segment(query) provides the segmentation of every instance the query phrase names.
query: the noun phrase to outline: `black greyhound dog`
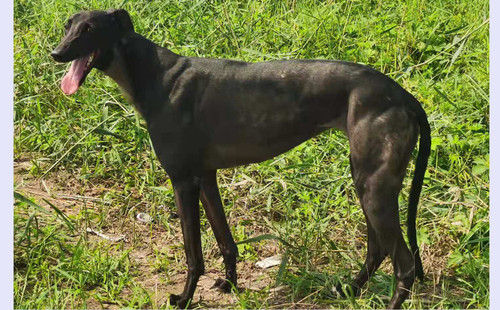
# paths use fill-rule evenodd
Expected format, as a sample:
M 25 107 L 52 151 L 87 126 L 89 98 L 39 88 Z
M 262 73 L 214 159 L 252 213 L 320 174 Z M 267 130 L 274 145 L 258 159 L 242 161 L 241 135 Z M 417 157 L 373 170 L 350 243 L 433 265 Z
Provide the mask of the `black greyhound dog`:
M 83 11 L 72 16 L 68 21 L 64 38 L 51 55 L 58 62 L 73 62 L 61 83 L 62 92 L 69 95 L 75 93 L 93 67 L 97 68 L 116 81 L 144 118 L 157 156 L 172 181 L 181 224 L 188 267 L 187 281 L 181 295 L 171 295 L 170 302 L 182 308 L 191 302 L 199 277 L 205 272 L 201 247 L 199 199 L 204 207 L 224 259 L 226 277 L 217 281 L 216 286 L 227 292 L 237 283 L 236 267 L 237 249 L 227 223 L 216 180 L 216 170 L 266 160 L 284 152 L 328 129 L 335 128 L 346 133 L 349 140 L 351 173 L 368 226 L 367 259 L 351 286 L 355 295 L 388 255 L 392 259 L 397 286 L 388 307 L 399 308 L 408 295 L 416 276 L 423 280 L 423 270 L 417 244 L 415 223 L 418 203 L 430 150 L 430 129 L 426 114 L 418 101 L 393 80 L 370 67 L 345 61 L 293 60 L 250 63 L 231 60 L 184 57 L 158 46 L 135 32 L 129 15 L 124 9 L 104 11 Z M 411 252 L 403 238 L 399 220 L 398 197 L 410 158 L 420 132 L 420 146 L 409 197 L 408 216 L 408 234 Z

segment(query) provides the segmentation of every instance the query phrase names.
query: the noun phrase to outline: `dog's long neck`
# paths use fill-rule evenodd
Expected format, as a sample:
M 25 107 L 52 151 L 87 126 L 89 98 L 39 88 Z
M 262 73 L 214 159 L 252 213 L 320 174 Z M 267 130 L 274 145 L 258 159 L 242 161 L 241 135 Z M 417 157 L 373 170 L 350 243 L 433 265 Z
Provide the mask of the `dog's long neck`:
M 113 47 L 113 55 L 110 64 L 104 73 L 110 77 L 120 86 L 128 100 L 132 102 L 147 121 L 149 115 L 153 114 L 155 110 L 163 106 L 168 97 L 164 90 L 171 89 L 169 83 L 173 84 L 175 80 L 169 81 L 169 72 L 176 64 L 181 57 L 167 49 L 158 46 L 140 35 L 134 33 L 124 38 Z

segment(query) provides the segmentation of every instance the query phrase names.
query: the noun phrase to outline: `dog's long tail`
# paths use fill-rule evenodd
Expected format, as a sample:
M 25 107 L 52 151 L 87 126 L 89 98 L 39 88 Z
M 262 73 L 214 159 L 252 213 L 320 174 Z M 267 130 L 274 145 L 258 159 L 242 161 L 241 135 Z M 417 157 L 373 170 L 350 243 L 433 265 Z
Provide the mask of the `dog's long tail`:
M 418 204 L 428 160 L 430 154 L 431 146 L 430 127 L 427 119 L 427 115 L 417 100 L 418 108 L 417 117 L 420 129 L 420 144 L 415 166 L 415 170 L 410 191 L 409 199 L 407 225 L 407 232 L 410 245 L 414 256 L 415 266 L 415 275 L 423 282 L 424 276 L 422 263 L 419 252 L 416 235 L 416 226 L 417 204 Z

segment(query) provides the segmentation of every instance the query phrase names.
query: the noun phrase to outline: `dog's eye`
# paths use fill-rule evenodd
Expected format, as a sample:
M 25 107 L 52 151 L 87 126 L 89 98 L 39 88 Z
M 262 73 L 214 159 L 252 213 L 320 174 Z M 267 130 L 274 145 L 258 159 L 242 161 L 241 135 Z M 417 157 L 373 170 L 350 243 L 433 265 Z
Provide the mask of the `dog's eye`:
M 85 24 L 82 29 L 82 32 L 91 32 L 95 29 L 89 24 Z

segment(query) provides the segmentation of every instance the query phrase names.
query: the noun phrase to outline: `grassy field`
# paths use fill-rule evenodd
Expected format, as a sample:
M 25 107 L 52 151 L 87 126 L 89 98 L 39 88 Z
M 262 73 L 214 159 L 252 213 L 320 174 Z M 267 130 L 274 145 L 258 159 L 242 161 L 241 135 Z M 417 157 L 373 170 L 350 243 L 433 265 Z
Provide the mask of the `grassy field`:
M 125 100 L 114 82 L 95 69 L 75 96 L 66 97 L 58 87 L 67 66 L 54 63 L 48 55 L 62 37 L 64 23 L 71 14 L 83 9 L 126 8 L 132 16 L 137 32 L 179 54 L 204 57 L 221 57 L 251 61 L 300 58 L 340 59 L 368 64 L 392 77 L 420 100 L 428 114 L 432 132 L 432 151 L 419 206 L 417 230 L 427 281 L 416 283 L 404 308 L 489 308 L 489 13 L 487 0 L 325 1 L 201 1 L 102 1 L 16 0 L 14 4 L 14 169 L 15 173 L 14 258 L 14 308 L 168 308 L 168 294 L 181 292 L 187 269 L 170 180 L 155 157 L 143 120 Z M 267 239 L 239 245 L 240 258 L 238 264 L 240 291 L 224 295 L 210 289 L 214 280 L 223 274 L 223 266 L 211 228 L 202 213 L 202 239 L 207 273 L 201 280 L 194 300 L 200 308 L 384 308 L 395 285 L 389 259 L 369 282 L 359 298 L 340 299 L 332 293 L 332 284 L 339 280 L 346 281 L 356 274 L 365 258 L 366 226 L 350 177 L 347 140 L 343 134 L 329 131 L 274 159 L 262 163 L 219 171 L 218 179 L 231 228 L 237 241 L 268 234 L 285 240 Z M 254 265 L 258 260 L 281 253 L 284 259 L 282 265 L 263 270 Z M 400 196 L 401 218 L 406 219 L 409 178 Z M 143 211 L 154 219 L 148 224 L 137 221 L 136 216 Z

